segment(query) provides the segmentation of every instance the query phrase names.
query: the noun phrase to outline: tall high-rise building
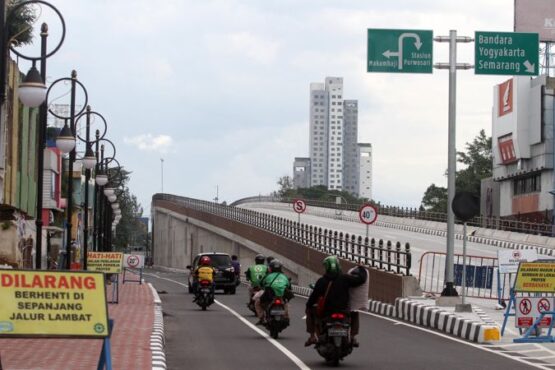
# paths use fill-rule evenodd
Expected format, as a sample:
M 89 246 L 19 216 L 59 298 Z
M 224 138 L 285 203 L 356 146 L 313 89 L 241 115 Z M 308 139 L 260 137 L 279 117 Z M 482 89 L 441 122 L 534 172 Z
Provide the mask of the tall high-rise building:
M 310 158 L 302 157 L 295 157 L 294 161 L 293 170 L 293 184 L 295 189 L 302 188 L 310 188 Z
M 357 146 L 358 179 L 356 184 L 357 188 L 357 193 L 359 197 L 365 198 L 372 199 L 372 145 L 368 143 L 359 143 Z
M 358 158 L 357 144 L 358 134 L 358 104 L 357 100 L 344 100 L 343 107 L 343 128 L 344 132 L 343 151 L 343 189 L 354 194 L 358 194 L 357 182 L 358 178 L 358 168 L 357 164 Z
M 343 190 L 343 79 L 338 77 L 327 77 L 324 83 L 311 83 L 310 88 L 310 142 L 311 174 L 311 186 L 324 185 L 330 189 Z
M 296 187 L 302 187 L 307 184 L 307 179 L 303 176 L 308 174 L 308 187 L 322 185 L 331 190 L 345 190 L 357 196 L 371 198 L 371 187 L 372 153 L 370 144 L 357 144 L 358 134 L 358 100 L 343 100 L 343 79 L 339 77 L 326 77 L 324 83 L 310 83 L 310 93 L 309 158 L 296 158 L 294 164 L 294 182 Z M 302 167 L 306 170 L 303 175 L 302 170 L 296 171 Z M 304 163 L 310 164 L 306 167 Z

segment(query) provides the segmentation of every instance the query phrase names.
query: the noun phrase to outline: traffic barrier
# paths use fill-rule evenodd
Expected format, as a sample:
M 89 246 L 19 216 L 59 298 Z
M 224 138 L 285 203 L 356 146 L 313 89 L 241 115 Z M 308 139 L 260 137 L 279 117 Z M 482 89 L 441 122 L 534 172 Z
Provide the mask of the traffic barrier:
M 500 332 L 498 326 L 467 319 L 445 310 L 436 306 L 430 306 L 408 299 L 402 298 L 398 298 L 395 303 L 395 310 L 397 318 L 414 323 L 418 325 L 432 328 L 460 338 L 479 343 L 494 342 L 500 340 Z
M 497 258 L 480 256 L 466 255 L 466 289 L 464 293 L 467 297 L 503 300 L 509 298 L 510 289 L 512 278 L 510 274 L 498 275 L 498 265 Z M 441 252 L 425 252 L 421 257 L 419 271 L 418 280 L 424 293 L 438 295 L 442 292 L 444 285 L 444 278 L 446 254 Z M 463 258 L 463 254 L 455 254 L 454 279 L 454 285 L 462 287 Z

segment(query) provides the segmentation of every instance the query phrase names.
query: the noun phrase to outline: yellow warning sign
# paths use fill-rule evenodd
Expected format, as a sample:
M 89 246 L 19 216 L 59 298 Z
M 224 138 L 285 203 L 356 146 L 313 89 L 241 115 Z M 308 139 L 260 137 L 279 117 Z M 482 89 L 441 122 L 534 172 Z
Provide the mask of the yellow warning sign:
M 108 337 L 108 317 L 104 279 L 104 274 L 93 272 L 75 272 L 8 270 L 0 270 L 0 336 L 68 336 L 91 337 Z
M 117 252 L 88 252 L 87 257 L 87 270 L 92 271 L 108 273 L 121 273 L 122 269 L 123 259 L 123 253 Z
M 541 263 L 522 262 L 519 266 L 515 284 L 515 291 L 520 292 L 544 292 L 555 293 L 555 263 Z

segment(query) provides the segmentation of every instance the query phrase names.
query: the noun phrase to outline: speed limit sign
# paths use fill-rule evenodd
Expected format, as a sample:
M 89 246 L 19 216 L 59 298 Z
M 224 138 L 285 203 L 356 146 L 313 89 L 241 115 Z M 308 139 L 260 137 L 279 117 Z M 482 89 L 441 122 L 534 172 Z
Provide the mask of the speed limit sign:
M 366 224 L 367 225 L 373 224 L 376 220 L 378 215 L 377 209 L 372 205 L 368 204 L 362 206 L 359 210 L 359 217 L 362 223 Z
M 306 208 L 306 204 L 304 200 L 300 199 L 296 199 L 293 201 L 293 205 L 294 211 L 300 214 L 305 212 Z

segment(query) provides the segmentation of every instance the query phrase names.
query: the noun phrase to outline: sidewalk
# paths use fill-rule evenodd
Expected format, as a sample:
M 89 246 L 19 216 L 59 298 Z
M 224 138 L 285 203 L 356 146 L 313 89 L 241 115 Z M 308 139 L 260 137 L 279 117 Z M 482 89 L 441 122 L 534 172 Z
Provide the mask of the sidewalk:
M 109 304 L 109 317 L 114 320 L 114 327 L 111 339 L 112 365 L 114 369 L 132 369 L 136 370 L 147 369 L 152 369 L 152 358 L 150 346 L 150 338 L 153 330 L 154 316 L 154 298 L 148 284 L 127 283 L 122 285 L 120 276 L 120 285 L 119 304 Z M 0 359 L 3 370 L 83 370 L 96 369 L 101 350 L 102 340 L 98 339 L 38 339 L 0 338 Z M 111 297 L 111 287 L 107 286 L 108 297 Z

